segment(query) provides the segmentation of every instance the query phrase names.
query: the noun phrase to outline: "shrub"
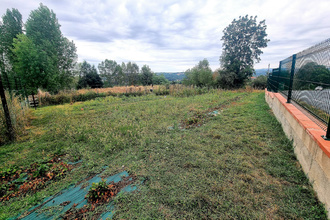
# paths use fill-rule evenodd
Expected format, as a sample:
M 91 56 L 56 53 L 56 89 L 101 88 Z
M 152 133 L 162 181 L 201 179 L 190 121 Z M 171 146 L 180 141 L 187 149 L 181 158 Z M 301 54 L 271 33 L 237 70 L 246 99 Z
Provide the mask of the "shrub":
M 251 86 L 255 89 L 262 89 L 262 90 L 266 88 L 267 86 L 267 77 L 263 75 L 261 75 L 259 76 L 251 82 Z

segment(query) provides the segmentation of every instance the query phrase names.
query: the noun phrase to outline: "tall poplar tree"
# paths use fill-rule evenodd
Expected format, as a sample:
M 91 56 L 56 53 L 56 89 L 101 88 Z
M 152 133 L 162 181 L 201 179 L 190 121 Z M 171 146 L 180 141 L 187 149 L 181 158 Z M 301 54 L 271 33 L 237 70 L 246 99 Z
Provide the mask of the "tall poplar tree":
M 1 73 L 3 77 L 3 83 L 5 88 L 12 90 L 14 86 L 15 76 L 13 69 L 14 55 L 12 51 L 13 47 L 13 41 L 17 36 L 17 35 L 22 33 L 22 25 L 23 27 L 22 17 L 21 13 L 16 9 L 11 9 L 13 10 L 7 9 L 6 13 L 2 17 L 2 22 L 0 22 L 0 67 Z
M 18 51 L 26 47 L 19 45 L 28 43 L 29 47 L 34 47 L 31 53 L 35 50 L 39 55 L 39 59 L 33 61 L 38 68 L 35 72 L 36 76 L 41 74 L 43 78 L 37 78 L 36 87 L 32 89 L 42 88 L 55 93 L 60 90 L 70 86 L 74 75 L 74 66 L 77 59 L 76 48 L 73 42 L 69 40 L 62 35 L 58 21 L 55 13 L 47 7 L 42 4 L 40 4 L 39 8 L 31 12 L 25 26 L 26 28 L 26 36 L 30 41 L 22 38 L 16 42 L 14 51 L 17 53 L 16 58 L 16 64 L 19 75 L 24 78 L 26 76 L 24 72 L 20 67 L 26 65 L 18 62 L 27 61 L 23 58 L 17 55 L 25 53 Z M 31 70 L 32 75 L 34 70 Z
M 220 62 L 222 67 L 222 71 L 220 71 L 220 81 L 226 84 L 226 80 L 228 80 L 227 84 L 231 84 L 235 87 L 239 87 L 242 86 L 247 78 L 253 75 L 254 71 L 254 64 L 260 62 L 260 55 L 263 53 L 261 49 L 267 47 L 268 41 L 266 31 L 267 27 L 264 20 L 257 23 L 257 16 L 253 17 L 245 16 L 238 19 L 239 20 L 234 19 L 230 25 L 223 30 L 224 35 L 221 39 L 223 42 L 223 47 L 222 54 L 220 58 Z

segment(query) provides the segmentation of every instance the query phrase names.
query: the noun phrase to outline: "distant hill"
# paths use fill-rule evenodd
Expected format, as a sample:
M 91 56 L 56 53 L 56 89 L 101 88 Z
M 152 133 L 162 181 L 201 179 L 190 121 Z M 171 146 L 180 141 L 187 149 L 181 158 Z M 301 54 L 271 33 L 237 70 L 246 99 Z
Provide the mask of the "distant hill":
M 170 81 L 180 81 L 185 78 L 184 72 L 156 72 L 157 75 L 161 75 L 163 74 L 167 80 L 168 79 Z M 255 77 L 262 75 L 266 75 L 268 70 L 268 69 L 256 69 L 256 74 L 252 76 L 257 76 Z M 271 68 L 269 71 L 271 72 L 272 70 Z
M 168 79 L 170 81 L 180 81 L 185 77 L 184 72 L 156 72 L 157 75 L 161 75 L 163 74 L 167 80 Z

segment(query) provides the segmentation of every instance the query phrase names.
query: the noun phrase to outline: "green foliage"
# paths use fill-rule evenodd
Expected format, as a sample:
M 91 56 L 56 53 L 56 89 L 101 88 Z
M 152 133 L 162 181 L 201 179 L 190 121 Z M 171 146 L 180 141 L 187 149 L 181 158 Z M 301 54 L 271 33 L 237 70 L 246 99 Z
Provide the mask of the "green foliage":
M 121 67 L 123 74 L 125 77 L 125 85 L 128 86 L 134 85 L 134 86 L 139 84 L 139 67 L 136 63 L 128 62 L 127 64 L 123 63 L 122 63 Z
M 94 65 L 92 67 L 88 62 L 84 61 L 81 66 L 80 71 L 80 79 L 79 79 L 77 87 L 78 89 L 90 87 L 91 88 L 101 88 L 103 87 L 103 83 L 101 78 L 97 72 L 97 71 Z
M 251 81 L 251 86 L 255 89 L 260 89 L 262 90 L 266 88 L 267 86 L 267 77 L 263 75 L 258 76 L 256 79 L 255 79 Z
M 330 71 L 326 66 L 322 65 L 318 65 L 317 63 L 313 62 L 308 62 L 308 63 L 301 67 L 295 75 L 294 77 L 294 81 L 293 88 L 297 90 L 313 90 L 318 86 L 322 85 L 323 89 L 327 87 L 323 84 L 327 84 L 329 88 L 330 86 Z
M 107 191 L 109 188 L 104 179 L 103 178 L 100 182 L 96 183 L 93 182 L 91 187 L 88 191 L 88 192 L 87 196 L 86 196 L 89 201 L 95 201 L 99 199 L 103 196 L 104 191 Z
M 22 16 L 18 10 L 13 8 L 12 10 L 7 9 L 6 13 L 2 17 L 2 24 L 0 21 L 0 72 L 3 77 L 2 78 L 4 88 L 11 90 L 14 85 L 14 80 L 16 76 L 13 70 L 13 64 L 14 58 L 12 50 L 13 46 L 13 41 L 17 36 L 18 34 L 22 33 L 22 28 L 23 24 L 22 20 Z
M 104 87 L 111 87 L 117 85 L 123 85 L 123 76 L 121 66 L 115 61 L 106 59 L 106 60 L 101 62 L 98 66 L 98 67 L 100 74 L 101 77 L 105 78 L 104 83 Z
M 148 65 L 144 65 L 141 69 L 141 73 L 140 78 L 142 85 L 146 86 L 147 85 L 156 84 L 154 83 L 153 82 L 153 77 L 154 73 L 153 73 Z
M 207 59 L 205 59 L 201 61 L 196 66 L 191 69 L 186 70 L 185 74 L 186 78 L 184 78 L 183 83 L 185 85 L 193 85 L 199 87 L 208 87 L 213 85 L 212 72 L 211 68 L 209 67 L 209 63 Z
M 20 169 L 16 166 L 11 166 L 7 167 L 0 169 L 0 178 L 1 180 L 5 179 L 9 179 L 11 176 L 15 175 L 15 173 Z
M 36 166 L 34 172 L 32 174 L 34 179 L 35 178 L 44 176 L 49 169 L 50 169 L 50 165 L 48 164 L 36 164 Z
M 15 53 L 15 63 L 14 67 L 21 82 L 24 87 L 26 93 L 25 96 L 27 96 L 33 93 L 36 94 L 39 87 L 43 88 L 47 88 L 49 85 L 48 77 L 49 79 L 51 72 L 47 71 L 48 68 L 46 56 L 46 51 L 38 51 L 31 39 L 23 34 L 18 35 L 13 44 L 14 46 L 13 52 Z
M 15 64 L 14 66 L 23 87 L 27 89 L 27 96 L 39 88 L 45 89 L 50 92 L 56 92 L 62 89 L 70 87 L 73 79 L 73 68 L 77 59 L 76 50 L 74 43 L 63 36 L 60 30 L 60 26 L 54 12 L 42 4 L 40 4 L 39 8 L 32 11 L 25 25 L 26 27 L 26 35 L 21 34 L 19 38 L 14 43 L 14 49 L 12 50 L 15 55 Z
M 169 83 L 169 82 L 165 77 L 163 74 L 159 75 L 155 74 L 153 74 L 152 79 L 152 84 L 157 85 L 165 85 Z
M 260 61 L 260 55 L 263 53 L 261 49 L 267 47 L 267 43 L 268 41 L 266 31 L 265 19 L 257 24 L 256 17 L 258 16 L 252 17 L 245 16 L 238 19 L 239 20 L 234 19 L 230 25 L 226 27 L 223 31 L 224 34 L 221 40 L 223 40 L 223 50 L 220 59 L 222 69 L 218 83 L 221 86 L 225 86 L 227 81 L 230 86 L 234 85 L 234 88 L 242 87 L 247 79 L 253 75 L 254 71 L 253 66 Z
M 163 74 L 165 77 L 167 79 L 171 82 L 181 82 L 185 77 L 184 72 L 158 72 L 155 74 L 159 75 Z
M 98 66 L 99 72 L 104 81 L 104 87 L 123 86 L 123 85 L 128 86 L 135 85 L 149 85 L 154 84 L 159 85 L 168 83 L 168 80 L 161 76 L 160 77 L 154 74 L 148 65 L 144 65 L 139 72 L 139 66 L 135 63 L 129 62 L 125 64 L 124 61 L 120 66 L 116 61 L 112 60 L 107 60 L 101 62 Z

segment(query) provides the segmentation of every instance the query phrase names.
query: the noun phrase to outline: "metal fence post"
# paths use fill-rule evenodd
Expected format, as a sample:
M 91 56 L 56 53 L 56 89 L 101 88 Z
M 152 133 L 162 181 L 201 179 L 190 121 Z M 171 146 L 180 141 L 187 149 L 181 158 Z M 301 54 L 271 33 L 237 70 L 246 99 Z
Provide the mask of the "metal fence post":
M 330 140 L 330 117 L 329 120 L 326 134 L 325 136 L 321 136 L 326 140 Z
M 287 103 L 290 103 L 291 101 L 292 92 L 293 80 L 295 68 L 296 59 L 296 55 L 295 53 L 292 57 L 291 73 L 290 76 L 289 88 L 288 92 Z
M 277 93 L 279 90 L 279 83 L 280 79 L 281 69 L 282 61 L 280 61 L 279 64 L 279 66 L 277 74 L 277 78 L 275 86 L 275 92 Z

